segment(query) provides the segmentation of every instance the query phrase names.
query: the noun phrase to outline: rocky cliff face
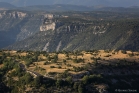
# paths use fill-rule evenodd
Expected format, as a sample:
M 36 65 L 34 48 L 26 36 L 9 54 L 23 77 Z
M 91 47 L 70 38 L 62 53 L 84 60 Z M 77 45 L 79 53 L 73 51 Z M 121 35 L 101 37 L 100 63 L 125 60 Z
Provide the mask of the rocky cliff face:
M 40 31 L 46 31 L 50 30 L 54 31 L 56 26 L 56 23 L 52 20 L 54 19 L 54 15 L 52 14 L 44 14 L 45 19 L 44 19 L 43 23 L 40 27 Z
M 8 49 L 25 50 L 35 50 L 51 52 L 52 51 L 57 51 L 68 50 L 66 51 L 81 50 L 100 49 L 119 49 L 136 50 L 139 48 L 137 45 L 139 40 L 138 35 L 137 37 L 139 26 L 139 21 L 135 20 L 130 20 L 126 21 L 119 21 L 115 22 L 109 21 L 102 21 L 98 23 L 97 21 L 92 23 L 77 23 L 72 23 L 74 22 L 62 24 L 62 20 L 61 22 L 56 24 L 60 26 L 56 28 L 53 32 L 52 30 L 45 31 L 41 31 L 30 37 L 20 42 L 16 43 L 13 45 L 8 47 Z M 134 40 L 134 42 L 130 42 L 133 40 Z M 129 24 L 124 24 L 127 23 Z
M 13 18 L 18 18 L 22 19 L 28 16 L 27 13 L 18 11 L 14 11 L 10 12 L 8 11 L 4 11 L 0 13 L 0 18 L 6 17 Z
M 55 29 L 56 24 L 53 22 L 52 23 L 42 24 L 44 25 L 40 26 L 40 31 L 46 31 L 50 30 L 54 31 Z
M 8 41 L 9 40 L 13 40 L 8 44 L 16 43 L 12 45 L 6 48 L 8 49 L 21 50 L 28 50 L 51 51 L 71 50 L 71 51 L 76 50 L 80 50 L 101 49 L 133 49 L 137 50 L 139 47 L 136 45 L 139 45 L 138 42 L 138 34 L 139 22 L 135 19 L 131 19 L 134 17 L 129 18 L 126 15 L 124 21 L 122 17 L 122 21 L 120 15 L 119 19 L 121 20 L 115 20 L 115 15 L 110 17 L 109 21 L 107 16 L 106 15 L 105 17 L 103 13 L 98 13 L 98 15 L 95 20 L 96 13 L 94 14 L 95 16 L 91 18 L 92 14 L 90 12 L 90 16 L 88 13 L 80 14 L 70 14 L 60 15 L 62 16 L 57 15 L 42 13 L 33 14 L 31 13 L 26 13 L 26 16 L 22 14 L 22 18 L 17 17 L 15 18 L 16 17 L 9 18 L 11 17 L 6 17 L 6 19 L 1 18 L 0 21 L 1 25 L 1 32 L 5 32 L 1 34 L 0 39 L 5 41 L 2 42 L 6 42 L 3 38 L 8 38 L 7 42 Z M 132 44 L 131 40 L 134 40 L 133 44 Z M 13 14 L 13 11 L 8 11 Z M 15 41 L 19 41 L 20 42 L 15 43 Z M 113 18 L 114 16 L 114 20 L 110 20 Z M 6 35 L 4 34 L 6 31 Z M 8 32 L 12 32 L 12 34 L 10 33 Z M 100 16 L 100 18 L 97 17 Z M 104 18 L 101 17 L 104 16 Z
M 9 45 L 16 42 L 16 41 L 20 41 L 25 39 L 25 38 L 29 37 L 37 32 L 38 32 L 41 30 L 39 29 L 43 21 L 46 16 L 46 14 L 44 13 L 36 13 L 24 11 L 20 11 L 8 10 L 3 10 L 5 11 L 0 11 L 0 39 L 1 40 L 0 43 L 2 43 L 3 43 L 3 45 L 1 44 L 0 47 L 1 48 Z M 51 15 L 47 15 L 48 18 L 52 18 L 52 16 Z

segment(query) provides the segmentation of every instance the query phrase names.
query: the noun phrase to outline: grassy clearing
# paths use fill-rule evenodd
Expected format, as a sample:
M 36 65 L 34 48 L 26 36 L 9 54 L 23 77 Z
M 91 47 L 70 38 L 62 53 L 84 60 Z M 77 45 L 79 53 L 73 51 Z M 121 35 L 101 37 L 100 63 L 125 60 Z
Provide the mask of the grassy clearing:
M 126 54 L 124 54 L 120 51 L 122 50 L 116 52 L 112 51 L 107 52 L 103 50 L 98 50 L 100 51 L 96 53 L 92 52 L 82 52 L 81 51 L 82 55 L 77 55 L 71 54 L 69 53 L 67 58 L 66 54 L 59 53 L 58 55 L 58 59 L 57 62 L 54 63 L 50 61 L 48 63 L 47 57 L 46 57 L 42 55 L 38 57 L 40 57 L 44 60 L 46 61 L 44 61 L 34 62 L 35 65 L 30 65 L 29 70 L 34 70 L 32 71 L 42 72 L 38 70 L 38 71 L 36 70 L 37 66 L 38 68 L 42 68 L 43 69 L 43 73 L 47 73 L 51 72 L 62 73 L 67 70 L 71 71 L 70 72 L 70 73 L 74 73 L 75 74 L 81 72 L 81 71 L 76 72 L 74 71 L 74 67 L 84 67 L 89 64 L 93 65 L 94 64 L 94 60 L 90 59 L 93 58 L 101 58 L 98 61 L 98 62 L 103 63 L 107 63 L 109 62 L 114 63 L 116 61 L 121 60 L 134 61 L 139 62 L 139 58 L 138 54 L 139 54 L 138 52 L 135 52 L 127 51 Z M 74 59 L 82 59 L 85 61 L 78 62 L 74 62 Z M 53 57 L 56 54 L 54 53 L 49 53 L 49 56 Z M 133 56 L 130 56 L 130 54 L 133 54 Z M 47 64 L 44 63 L 47 62 Z M 64 60 L 66 61 L 63 61 Z
M 98 63 L 107 64 L 114 64 L 116 62 L 120 62 L 120 60 L 124 60 L 132 62 L 139 62 L 139 52 L 125 51 L 124 52 L 121 50 L 117 51 L 111 50 L 113 51 L 107 50 L 101 50 L 97 51 L 87 52 L 84 51 L 76 53 L 48 53 L 47 55 L 39 53 L 39 55 L 37 55 L 38 60 L 34 62 L 34 61 L 26 68 L 29 70 L 34 71 L 39 73 L 43 75 L 44 75 L 50 72 L 62 73 L 66 71 L 67 70 L 71 73 L 75 73 L 73 74 L 79 73 L 88 69 L 92 68 L 92 65 L 93 67 L 95 63 L 95 59 L 97 59 Z M 28 52 L 22 51 L 24 52 L 10 51 L 3 51 L 6 53 L 10 55 L 11 56 L 15 56 L 25 57 L 29 55 L 30 55 L 28 59 L 33 57 L 35 56 L 35 52 Z M 26 64 L 26 57 L 25 60 L 19 59 L 16 57 L 17 60 L 21 63 Z M 0 68 L 3 66 L 1 63 Z M 54 60 L 56 57 L 56 63 Z

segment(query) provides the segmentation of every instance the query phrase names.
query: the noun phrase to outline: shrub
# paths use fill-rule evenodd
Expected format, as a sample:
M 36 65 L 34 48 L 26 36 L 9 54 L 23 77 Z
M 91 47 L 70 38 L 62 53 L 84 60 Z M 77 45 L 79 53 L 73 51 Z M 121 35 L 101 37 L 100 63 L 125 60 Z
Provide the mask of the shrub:
M 124 50 L 120 51 L 124 54 L 126 54 L 128 53 Z
M 55 66 L 50 66 L 50 68 L 55 68 Z
M 57 67 L 60 69 L 63 67 L 59 66 Z
M 49 62 L 44 62 L 44 66 L 45 65 L 49 64 Z
M 66 62 L 65 58 L 64 60 L 63 58 L 63 62 Z

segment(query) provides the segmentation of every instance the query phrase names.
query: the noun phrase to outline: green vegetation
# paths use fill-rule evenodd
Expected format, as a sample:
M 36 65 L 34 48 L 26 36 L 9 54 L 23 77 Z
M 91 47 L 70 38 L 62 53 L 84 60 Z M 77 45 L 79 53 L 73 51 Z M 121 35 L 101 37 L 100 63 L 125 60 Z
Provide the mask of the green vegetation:
M 121 50 L 121 52 L 117 51 L 117 53 L 113 51 L 105 52 L 107 51 L 102 51 L 102 50 L 98 52 L 90 51 L 79 51 L 75 53 L 74 52 L 70 52 L 66 53 L 60 52 L 54 53 L 56 52 L 50 53 L 44 52 L 22 51 L 6 51 L 2 50 L 0 53 L 1 64 L 0 65 L 0 92 L 3 93 L 3 92 L 7 93 L 12 92 L 10 93 L 29 92 L 35 92 L 37 91 L 41 93 L 53 92 L 57 93 L 61 92 L 80 93 L 88 93 L 92 92 L 92 90 L 97 92 L 100 90 L 105 90 L 111 93 L 115 93 L 115 89 L 133 89 L 137 91 L 138 91 L 139 81 L 138 79 L 139 75 L 138 76 L 139 66 L 139 60 L 133 58 L 139 57 L 136 52 Z M 66 60 L 67 55 L 67 53 L 70 58 L 74 57 L 78 60 Z M 114 58 L 115 54 L 116 56 L 118 52 L 121 57 L 122 58 L 116 59 Z M 53 61 L 48 62 L 49 58 L 54 59 L 58 62 L 51 62 Z M 51 71 L 44 74 L 43 75 L 41 71 L 46 71 L 49 70 Z M 108 54 L 108 53 L 112 55 L 108 57 L 104 56 Z M 57 70 L 63 70 L 63 72 L 57 72 Z M 83 60 L 79 58 L 84 57 L 84 62 L 82 62 Z M 134 56 L 127 56 L 131 53 Z M 97 53 L 97 55 L 92 55 L 93 53 Z M 109 60 L 109 58 L 114 59 L 116 60 Z M 122 57 L 124 54 L 125 58 L 123 57 Z M 63 63 L 68 63 L 66 65 Z M 64 66 L 67 66 L 66 69 Z M 35 68 L 34 70 L 31 68 Z M 90 60 L 90 62 L 87 61 Z M 47 68 L 44 67 L 47 66 Z M 101 53 L 101 58 L 100 56 Z M 101 60 L 104 59 L 106 60 Z M 46 61 L 41 61 L 44 60 Z M 63 61 L 64 58 L 64 62 Z
M 2 14 L 2 17 L 0 19 L 0 39 L 3 41 L 0 41 L 1 45 L 0 43 L 0 48 L 3 48 L 8 46 L 16 42 L 16 41 L 20 41 L 32 35 L 30 33 L 34 34 L 35 33 L 40 30 L 39 29 L 39 28 L 42 23 L 42 21 L 41 20 L 37 20 L 37 19 L 41 19 L 41 15 L 36 14 L 32 12 L 25 11 L 19 10 L 7 10 L 5 11 L 0 11 L 0 14 Z M 17 12 L 18 13 L 21 13 L 21 16 L 23 12 L 23 16 L 25 14 L 27 15 L 24 17 L 18 16 Z M 14 16 L 15 15 L 17 16 Z
M 130 13 L 128 12 L 121 13 L 117 12 L 98 11 L 94 11 L 92 12 L 65 12 L 55 13 L 54 12 L 55 16 L 51 21 L 56 21 L 56 28 L 54 31 L 50 31 L 52 30 L 42 32 L 38 32 L 41 24 L 42 23 L 46 21 L 46 17 L 41 23 L 42 18 L 41 15 L 37 15 L 40 13 L 34 14 L 33 12 L 34 16 L 32 17 L 28 16 L 27 18 L 21 19 L 23 20 L 19 19 L 18 18 L 19 22 L 16 22 L 11 21 L 12 19 L 8 19 L 1 21 L 0 20 L 0 24 L 5 23 L 10 20 L 10 23 L 13 22 L 13 24 L 18 24 L 14 26 L 13 25 L 13 29 L 10 27 L 8 30 L 9 34 L 8 32 L 7 34 L 5 29 L 9 27 L 2 25 L 3 30 L 5 31 L 0 31 L 1 34 L 0 39 L 9 41 L 12 40 L 17 40 L 17 38 L 15 39 L 11 39 L 11 38 L 7 40 L 7 36 L 6 39 L 2 38 L 4 34 L 9 35 L 11 35 L 10 30 L 14 35 L 13 34 L 13 38 L 18 36 L 18 40 L 23 40 L 14 44 L 13 43 L 16 41 L 6 42 L 14 45 L 12 45 L 5 48 L 7 49 L 18 50 L 31 50 L 40 51 L 44 50 L 50 52 L 67 50 L 66 51 L 82 50 L 86 50 L 103 49 L 107 51 L 107 49 L 114 50 L 112 49 L 117 49 L 138 51 L 139 47 L 138 38 L 139 31 L 138 33 L 139 24 L 139 20 L 138 22 L 139 17 L 137 12 Z M 48 44 L 47 49 L 43 48 Z M 11 31 L 20 31 L 15 33 Z M 58 46 L 61 42 L 60 48 L 58 48 Z M 1 45 L 5 44 L 5 42 L 0 41 L 4 44 Z M 52 61 L 56 62 L 56 59 Z M 19 30 L 14 29 L 19 28 Z M 69 17 L 64 17 L 64 16 L 68 16 Z M 9 23 L 9 25 L 7 26 L 11 26 Z M 28 36 L 33 35 L 30 37 Z M 67 57 L 68 59 L 68 54 Z
M 48 20 L 44 16 L 45 12 L 31 12 L 21 11 L 28 14 L 25 18 L 17 18 L 9 17 L 8 13 L 13 13 L 14 10 L 6 10 L 6 15 L 0 19 L 0 25 L 1 29 L 0 34 L 0 47 L 9 46 L 5 49 L 19 50 L 17 51 L 0 50 L 0 93 L 95 93 L 99 93 L 99 91 L 112 93 L 116 93 L 115 89 L 135 89 L 138 93 L 139 85 L 139 52 L 134 52 L 139 50 L 139 40 L 138 36 L 139 32 L 139 20 L 138 13 L 134 12 L 131 13 L 127 12 L 122 13 L 116 12 L 104 12 L 100 11 L 86 12 L 65 12 L 55 13 L 54 18 L 50 21 L 56 22 L 56 30 L 52 31 L 51 30 L 42 32 L 38 32 L 43 19 L 43 23 Z M 19 40 L 23 40 L 16 43 L 14 43 Z M 1 14 L 4 11 L 0 11 Z M 11 44 L 14 45 L 7 46 Z M 133 51 L 126 51 L 131 50 Z

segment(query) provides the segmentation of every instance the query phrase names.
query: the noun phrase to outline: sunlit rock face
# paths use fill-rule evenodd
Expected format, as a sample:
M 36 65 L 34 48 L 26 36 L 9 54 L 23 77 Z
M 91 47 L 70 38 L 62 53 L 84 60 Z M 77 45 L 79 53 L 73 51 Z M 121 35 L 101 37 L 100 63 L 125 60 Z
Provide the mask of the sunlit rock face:
M 52 23 L 42 24 L 44 25 L 40 26 L 40 31 L 46 31 L 51 30 L 55 30 L 55 27 L 56 25 L 53 21 Z
M 40 31 L 44 31 L 53 30 L 51 31 L 55 30 L 56 24 L 53 20 L 54 16 L 53 14 L 44 14 L 44 18 L 45 18 L 43 23 L 40 27 Z
M 26 17 L 27 17 L 27 13 L 22 12 L 18 11 L 9 12 L 5 11 L 4 11 L 0 13 L 0 18 L 6 17 L 11 18 L 18 18 L 22 19 Z

